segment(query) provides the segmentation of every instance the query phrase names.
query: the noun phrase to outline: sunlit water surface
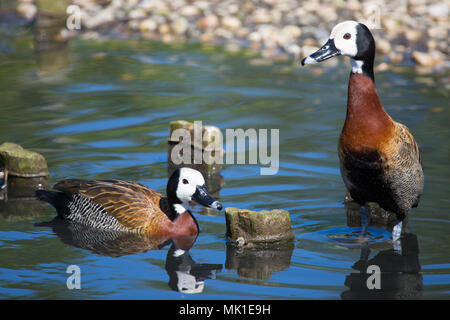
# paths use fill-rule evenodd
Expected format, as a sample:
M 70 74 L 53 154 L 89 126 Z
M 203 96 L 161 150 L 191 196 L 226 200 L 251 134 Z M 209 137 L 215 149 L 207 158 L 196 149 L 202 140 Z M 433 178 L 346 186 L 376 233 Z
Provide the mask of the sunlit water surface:
M 280 167 L 277 175 L 261 176 L 259 165 L 224 165 L 221 172 L 225 183 L 218 194 L 224 205 L 257 210 L 279 208 L 289 210 L 295 235 L 294 249 L 240 253 L 226 246 L 224 212 L 212 212 L 195 205 L 192 210 L 201 228 L 201 233 L 185 258 L 187 281 L 196 281 L 197 294 L 180 292 L 177 283 L 179 261 L 171 261 L 170 244 L 158 249 L 118 256 L 105 255 L 67 243 L 54 229 L 35 224 L 51 220 L 56 212 L 49 206 L 19 205 L 25 201 L 11 199 L 0 213 L 0 298 L 76 299 L 80 298 L 121 299 L 310 299 L 372 298 L 449 298 L 450 282 L 448 168 L 449 150 L 449 123 L 448 94 L 439 84 L 437 76 L 416 75 L 412 69 L 395 73 L 390 71 L 376 74 L 379 94 L 390 115 L 410 128 L 422 147 L 426 185 L 420 206 L 411 213 L 408 225 L 409 242 L 403 256 L 398 257 L 392 250 L 389 231 L 369 227 L 370 251 L 358 242 L 359 227 L 348 227 L 344 204 L 345 189 L 338 170 L 337 139 L 345 118 L 348 62 L 341 58 L 338 65 L 327 67 L 324 74 L 288 63 L 263 66 L 245 53 L 231 55 L 220 50 L 198 45 L 164 45 L 146 41 L 104 42 L 74 41 L 56 58 L 35 54 L 31 41 L 18 41 L 11 45 L 14 49 L 1 54 L 0 81 L 0 142 L 11 141 L 41 153 L 47 158 L 52 184 L 64 178 L 108 179 L 113 178 L 137 181 L 164 193 L 168 174 L 168 122 L 179 119 L 196 120 L 222 128 L 275 128 L 280 130 Z M 370 292 L 364 288 L 366 276 L 360 274 L 360 257 L 366 255 L 382 267 L 400 259 L 406 267 L 387 277 L 380 292 Z M 66 267 L 77 264 L 82 271 L 81 290 L 68 290 Z

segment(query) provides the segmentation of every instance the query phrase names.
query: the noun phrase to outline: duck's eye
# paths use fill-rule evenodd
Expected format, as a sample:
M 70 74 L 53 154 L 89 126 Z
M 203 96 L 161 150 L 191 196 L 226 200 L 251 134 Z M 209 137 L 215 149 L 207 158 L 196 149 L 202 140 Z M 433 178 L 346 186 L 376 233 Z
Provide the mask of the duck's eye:
M 345 33 L 347 34 L 344 34 L 343 38 L 347 40 L 351 38 L 351 34 L 349 33 Z
M 187 179 L 184 179 L 182 180 L 183 184 L 188 184 L 189 183 Z

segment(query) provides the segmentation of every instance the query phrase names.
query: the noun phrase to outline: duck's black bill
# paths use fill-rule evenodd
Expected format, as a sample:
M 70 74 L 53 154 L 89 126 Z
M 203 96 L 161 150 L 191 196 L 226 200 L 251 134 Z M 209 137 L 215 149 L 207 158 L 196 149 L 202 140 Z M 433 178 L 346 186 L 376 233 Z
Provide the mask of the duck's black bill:
M 329 39 L 321 48 L 307 57 L 302 60 L 301 63 L 304 67 L 305 64 L 314 64 L 325 60 L 341 54 L 339 50 L 335 47 L 335 44 L 333 39 Z
M 221 210 L 223 206 L 220 202 L 211 197 L 207 191 L 205 185 L 201 186 L 197 186 L 196 191 L 193 196 L 192 198 L 198 203 L 204 206 L 219 210 Z

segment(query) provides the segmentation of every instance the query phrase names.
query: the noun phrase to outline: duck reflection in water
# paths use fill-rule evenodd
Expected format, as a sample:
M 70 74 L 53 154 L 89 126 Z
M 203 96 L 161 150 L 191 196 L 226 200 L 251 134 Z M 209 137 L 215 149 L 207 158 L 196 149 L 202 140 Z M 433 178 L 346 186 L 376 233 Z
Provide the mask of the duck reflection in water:
M 204 281 L 207 279 L 215 279 L 217 273 L 221 271 L 223 265 L 219 264 L 197 264 L 192 258 L 186 250 L 179 249 L 176 245 L 172 245 L 168 253 L 166 261 L 165 268 L 169 275 L 169 287 L 174 290 L 185 293 L 199 293 L 203 291 L 205 285 Z
M 365 238 L 366 241 L 359 246 L 361 249 L 360 259 L 353 265 L 353 269 L 359 271 L 351 274 L 346 277 L 345 284 L 349 289 L 341 294 L 341 299 L 422 299 L 423 283 L 422 275 L 419 273 L 421 269 L 419 261 L 419 249 L 417 236 L 407 232 L 407 217 L 403 222 L 403 231 L 405 232 L 400 240 L 394 241 L 384 241 L 380 242 L 375 238 Z M 374 203 L 368 203 L 367 208 L 370 217 L 370 221 L 369 225 L 374 228 L 383 229 L 391 232 L 395 226 L 396 222 L 395 218 L 388 212 L 384 210 Z M 345 205 L 348 227 L 357 227 L 362 224 L 359 205 L 349 199 L 347 194 Z M 374 273 L 368 267 L 373 266 L 379 269 L 379 288 L 369 286 L 368 281 L 373 285 Z M 371 249 L 379 250 L 377 254 L 370 259 Z M 369 232 L 366 236 L 370 236 Z
M 51 227 L 54 233 L 60 238 L 62 242 L 71 246 L 88 250 L 100 255 L 106 256 L 117 257 L 145 252 L 151 250 L 159 250 L 168 245 L 171 245 L 166 257 L 165 268 L 170 278 L 168 284 L 171 289 L 185 293 L 199 293 L 203 291 L 205 279 L 215 279 L 216 274 L 222 270 L 222 264 L 197 264 L 189 254 L 189 250 L 194 244 L 198 235 L 184 236 L 150 236 L 143 234 L 110 230 L 105 230 L 95 229 L 81 224 L 56 217 L 52 221 L 35 224 L 39 227 Z
M 406 233 L 402 236 L 401 251 L 394 249 L 383 250 L 378 252 L 374 257 L 370 259 L 371 250 L 368 245 L 362 247 L 360 258 L 351 268 L 360 272 L 352 273 L 346 277 L 345 286 L 349 289 L 341 294 L 341 299 L 401 299 L 422 299 L 423 283 L 422 275 L 419 273 L 421 269 L 418 256 L 419 252 L 418 246 L 417 235 Z M 380 273 L 376 275 L 371 271 L 369 271 L 371 266 L 377 268 Z M 372 284 L 377 281 L 374 276 L 379 276 L 378 281 L 378 288 Z

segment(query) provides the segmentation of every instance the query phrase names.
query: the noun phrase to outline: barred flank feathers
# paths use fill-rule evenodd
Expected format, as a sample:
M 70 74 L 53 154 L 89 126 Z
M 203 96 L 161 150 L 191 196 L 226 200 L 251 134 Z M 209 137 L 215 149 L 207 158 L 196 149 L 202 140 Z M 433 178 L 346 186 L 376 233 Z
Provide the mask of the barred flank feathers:
M 107 213 L 107 212 L 103 206 L 99 204 L 94 202 L 90 199 L 79 194 L 73 194 L 70 201 L 68 203 L 69 214 L 65 218 L 69 220 L 76 221 L 91 227 L 101 229 L 106 229 L 118 231 L 130 231 L 120 224 L 117 219 Z
M 92 180 L 66 179 L 55 184 L 53 188 L 60 192 L 46 191 L 40 191 L 36 193 L 38 199 L 51 203 L 56 209 L 59 216 L 70 221 L 76 222 L 93 228 L 114 231 L 124 231 L 134 233 L 140 233 L 159 234 L 165 231 L 164 227 L 171 224 L 169 207 L 167 205 L 167 199 L 161 194 L 141 184 L 119 180 Z

